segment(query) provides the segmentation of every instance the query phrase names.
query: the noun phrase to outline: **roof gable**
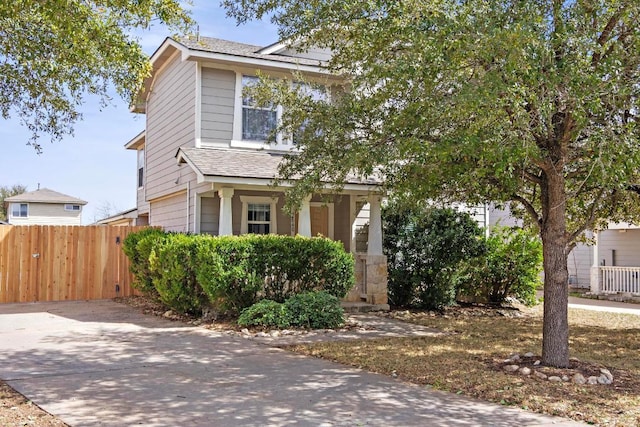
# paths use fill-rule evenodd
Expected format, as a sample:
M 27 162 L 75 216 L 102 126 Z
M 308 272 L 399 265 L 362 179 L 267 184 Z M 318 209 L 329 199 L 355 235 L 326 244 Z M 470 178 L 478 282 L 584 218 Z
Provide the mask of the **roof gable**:
M 78 198 L 54 191 L 46 188 L 42 188 L 37 190 L 6 198 L 5 197 L 5 202 L 43 203 L 52 203 L 63 204 L 67 203 L 72 204 L 86 205 L 87 202 Z

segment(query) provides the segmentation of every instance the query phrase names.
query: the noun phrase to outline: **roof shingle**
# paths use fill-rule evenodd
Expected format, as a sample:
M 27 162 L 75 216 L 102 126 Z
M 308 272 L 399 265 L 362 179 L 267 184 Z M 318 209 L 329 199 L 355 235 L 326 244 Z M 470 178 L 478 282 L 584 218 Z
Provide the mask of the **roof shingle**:
M 21 202 L 44 203 L 70 203 L 84 205 L 88 203 L 86 201 L 61 193 L 45 188 L 37 190 L 6 198 L 4 202 Z

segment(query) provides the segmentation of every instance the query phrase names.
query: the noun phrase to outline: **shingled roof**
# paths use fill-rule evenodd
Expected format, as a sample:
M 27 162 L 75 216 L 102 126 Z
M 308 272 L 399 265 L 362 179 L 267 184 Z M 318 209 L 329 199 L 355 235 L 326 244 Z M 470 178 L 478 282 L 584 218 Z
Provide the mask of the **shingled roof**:
M 40 203 L 68 203 L 72 204 L 87 205 L 86 201 L 61 193 L 45 188 L 37 190 L 6 198 L 5 197 L 5 202 Z
M 265 151 L 235 149 L 205 148 L 179 148 L 178 157 L 182 156 L 201 176 L 264 179 L 275 179 L 278 175 L 278 167 L 284 158 L 284 154 Z M 354 175 L 348 177 L 346 183 L 350 184 L 371 185 L 380 185 L 381 181 L 373 177 L 361 178 Z
M 184 38 L 176 39 L 175 41 L 192 50 L 206 52 L 225 54 L 249 58 L 263 59 L 280 62 L 314 66 L 323 66 L 323 61 L 277 54 L 264 54 L 258 53 L 264 47 L 209 37 L 199 37 L 197 38 Z

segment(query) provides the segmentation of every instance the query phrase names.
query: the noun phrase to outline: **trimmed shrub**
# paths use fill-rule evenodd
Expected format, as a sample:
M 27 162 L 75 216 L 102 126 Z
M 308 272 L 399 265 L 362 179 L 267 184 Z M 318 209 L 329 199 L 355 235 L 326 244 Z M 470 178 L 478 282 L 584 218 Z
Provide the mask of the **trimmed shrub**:
M 269 300 L 262 300 L 243 310 L 238 319 L 238 324 L 241 326 L 251 326 L 274 327 L 282 329 L 286 328 L 290 326 L 289 317 L 284 305 L 275 301 Z
M 495 303 L 503 303 L 507 297 L 513 297 L 528 305 L 532 305 L 537 302 L 536 291 L 541 284 L 542 260 L 542 245 L 538 237 L 531 233 L 520 228 L 505 228 L 501 227 L 493 230 L 487 241 L 487 252 L 482 256 L 470 261 L 462 270 L 460 277 L 459 292 L 463 295 L 478 297 L 488 302 Z
M 318 292 L 306 292 L 295 295 L 285 301 L 284 307 L 291 325 L 301 327 L 313 329 L 332 328 L 341 327 L 344 323 L 344 311 L 341 306 L 339 299 L 323 290 Z
M 258 294 L 263 288 L 264 278 L 255 271 L 254 264 L 255 247 L 250 239 L 230 236 L 201 239 L 198 244 L 196 271 L 197 279 L 208 298 L 211 305 L 218 311 L 225 312 L 238 313 L 243 309 L 252 305 L 258 300 Z
M 257 276 L 264 278 L 264 298 L 270 299 L 281 302 L 294 295 L 308 291 L 324 291 L 338 298 L 343 298 L 355 283 L 353 256 L 344 250 L 342 243 L 325 238 L 318 237 L 312 238 L 271 235 L 264 236 L 254 235 L 244 237 L 250 241 L 254 251 L 251 265 Z
M 426 309 L 440 309 L 455 302 L 456 290 L 455 282 L 456 272 L 461 261 L 481 254 L 484 250 L 483 232 L 469 215 L 449 208 L 443 209 L 424 207 L 408 208 L 396 205 L 389 205 L 383 210 L 384 239 L 383 243 L 384 251 L 388 258 L 389 300 L 393 305 Z
M 207 305 L 207 298 L 196 278 L 198 242 L 204 236 L 193 236 L 181 234 L 167 234 L 164 239 L 156 241 L 149 257 L 152 282 L 159 295 L 160 300 L 169 307 L 179 312 L 188 314 L 199 315 L 202 311 L 203 306 Z
M 196 314 L 200 313 L 205 305 L 215 311 L 234 314 L 263 298 L 281 302 L 294 295 L 302 292 L 322 290 L 338 298 L 343 298 L 354 284 L 354 257 L 345 251 L 341 243 L 326 239 L 269 235 L 265 236 L 255 235 L 213 237 L 205 235 L 189 235 L 165 233 L 159 231 L 145 236 L 135 236 L 130 239 L 127 253 L 135 267 L 142 287 L 148 292 L 154 291 L 165 304 L 179 312 Z
M 146 228 L 137 232 L 129 233 L 123 241 L 123 250 L 130 262 L 129 270 L 134 276 L 133 287 L 147 295 L 156 297 L 157 293 L 152 281 L 149 259 L 152 250 L 158 241 L 164 238 L 168 234 L 158 228 Z

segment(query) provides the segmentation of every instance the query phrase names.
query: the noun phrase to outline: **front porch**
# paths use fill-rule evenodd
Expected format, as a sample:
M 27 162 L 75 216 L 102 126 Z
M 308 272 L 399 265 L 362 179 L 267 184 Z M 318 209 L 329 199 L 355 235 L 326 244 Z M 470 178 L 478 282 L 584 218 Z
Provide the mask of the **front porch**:
M 611 224 L 609 228 L 598 233 L 595 237 L 595 243 L 593 247 L 593 261 L 591 269 L 590 293 L 596 295 L 617 295 L 630 298 L 640 296 L 640 227 L 629 224 Z

